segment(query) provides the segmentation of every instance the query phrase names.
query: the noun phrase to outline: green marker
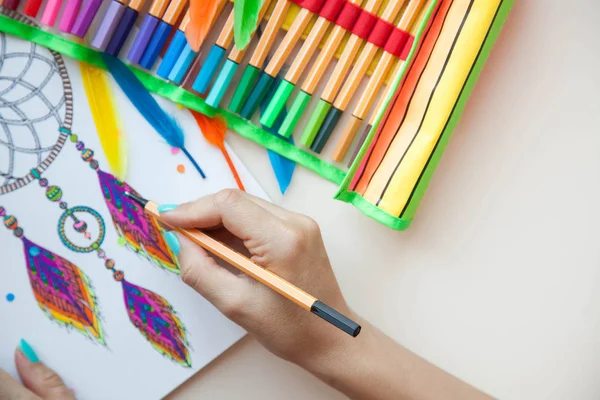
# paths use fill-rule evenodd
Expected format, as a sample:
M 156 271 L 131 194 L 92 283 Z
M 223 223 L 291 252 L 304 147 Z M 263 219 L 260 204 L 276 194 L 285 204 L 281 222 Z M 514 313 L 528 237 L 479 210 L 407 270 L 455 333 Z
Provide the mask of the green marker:
M 332 105 L 331 103 L 321 100 L 320 100 L 311 116 L 309 121 L 303 132 L 300 140 L 302 144 L 306 147 L 311 147 L 316 136 Z
M 294 129 L 297 125 L 303 113 L 306 108 L 312 97 L 311 94 L 307 93 L 301 90 L 298 94 L 280 128 L 278 131 L 279 134 L 287 138 L 291 137 Z

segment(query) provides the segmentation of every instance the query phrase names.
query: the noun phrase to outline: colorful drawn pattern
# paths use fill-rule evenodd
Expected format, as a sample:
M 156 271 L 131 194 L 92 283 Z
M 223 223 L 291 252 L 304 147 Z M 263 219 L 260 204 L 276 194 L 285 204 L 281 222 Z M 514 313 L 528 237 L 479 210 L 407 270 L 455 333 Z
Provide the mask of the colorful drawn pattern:
M 133 188 L 126 183 L 120 181 L 111 174 L 98 170 L 99 181 L 108 208 L 112 217 L 114 225 L 119 235 L 125 239 L 129 247 L 137 253 L 144 256 L 159 266 L 171 272 L 178 274 L 180 273 L 178 261 L 166 243 L 163 237 L 164 229 L 136 203 L 124 195 L 126 191 L 139 195 Z
M 124 272 L 116 268 L 116 261 L 110 257 L 101 246 L 105 232 L 105 221 L 98 212 L 86 206 L 69 207 L 59 186 L 53 185 L 42 175 L 66 142 L 70 141 L 81 154 L 82 160 L 98 174 L 102 190 L 118 233 L 130 248 L 149 259 L 154 263 L 174 273 L 179 273 L 179 267 L 176 259 L 162 238 L 163 230 L 154 219 L 147 217 L 141 209 L 124 196 L 125 190 L 137 193 L 125 183 L 121 183 L 113 176 L 100 170 L 98 161 L 94 157 L 94 151 L 86 147 L 71 130 L 73 114 L 71 84 L 64 62 L 58 53 L 51 52 L 57 65 L 53 70 L 58 72 L 63 84 L 65 114 L 59 129 L 58 141 L 46 160 L 31 169 L 25 177 L 12 182 L 1 182 L 0 195 L 13 191 L 35 180 L 45 191 L 45 197 L 50 201 L 56 203 L 63 212 L 59 222 L 59 233 L 64 244 L 73 251 L 94 252 L 113 276 L 114 280 L 121 283 L 127 312 L 132 323 L 159 353 L 185 367 L 191 367 L 191 361 L 185 329 L 173 308 L 163 297 L 126 281 Z M 37 301 L 48 317 L 60 324 L 83 334 L 99 343 L 106 343 L 101 326 L 96 297 L 87 276 L 74 265 L 68 261 L 26 239 L 23 230 L 14 216 L 7 215 L 4 209 L 0 206 L 0 215 L 6 228 L 23 241 L 30 282 Z M 89 247 L 77 247 L 63 234 L 67 221 L 72 222 L 74 230 L 92 242 Z M 88 212 L 100 226 L 98 237 L 94 241 L 86 222 L 77 218 L 75 212 Z M 25 24 L 36 25 L 30 20 L 15 13 L 14 17 Z M 8 135 L 10 130 L 0 116 L 0 125 Z M 3 57 L 5 52 L 0 52 L 0 68 Z M 1 177 L 9 176 L 2 172 Z M 23 113 L 22 117 L 26 119 L 27 115 Z
M 125 302 L 130 320 L 146 338 L 158 352 L 186 367 L 191 367 L 191 362 L 189 352 L 186 346 L 187 342 L 185 329 L 169 303 L 159 295 L 123 280 L 122 283 Z
M 96 296 L 93 292 L 88 277 L 72 263 L 23 237 L 24 250 L 30 283 L 36 299 L 40 307 L 48 317 L 59 324 L 73 329 L 86 336 L 91 338 L 99 343 L 104 344 L 103 331 L 100 324 L 99 313 Z
M 7 214 L 5 208 L 0 205 L 0 213 L 5 227 L 23 242 L 27 270 L 31 286 L 36 300 L 43 311 L 52 321 L 80 333 L 96 342 L 101 344 L 105 343 L 103 332 L 100 322 L 99 311 L 97 300 L 88 277 L 76 266 L 67 260 L 32 242 L 25 237 L 23 228 L 19 226 L 19 222 L 16 217 Z M 11 293 L 11 299 L 7 295 L 7 300 L 11 301 L 15 298 Z

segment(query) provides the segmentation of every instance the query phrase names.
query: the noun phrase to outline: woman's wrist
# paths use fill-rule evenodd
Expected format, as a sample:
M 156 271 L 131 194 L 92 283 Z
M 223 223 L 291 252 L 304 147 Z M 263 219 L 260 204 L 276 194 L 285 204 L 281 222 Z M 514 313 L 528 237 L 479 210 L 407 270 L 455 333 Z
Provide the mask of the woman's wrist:
M 373 333 L 368 323 L 353 313 L 347 315 L 362 326 L 362 332 L 355 338 L 334 329 L 328 330 L 328 335 L 320 336 L 320 343 L 316 345 L 314 351 L 306 351 L 307 357 L 299 360 L 295 363 L 327 384 L 347 394 L 347 382 L 354 380 L 356 375 L 360 375 L 360 370 L 366 363 L 369 356 Z

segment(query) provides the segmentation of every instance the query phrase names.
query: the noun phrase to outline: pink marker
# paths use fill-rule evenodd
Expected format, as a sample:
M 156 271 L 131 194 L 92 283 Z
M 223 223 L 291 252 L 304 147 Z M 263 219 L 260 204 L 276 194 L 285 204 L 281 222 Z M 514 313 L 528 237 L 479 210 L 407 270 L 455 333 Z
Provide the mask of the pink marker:
M 62 17 L 59 23 L 58 29 L 63 32 L 70 33 L 74 23 L 80 10 L 82 0 L 67 0 L 67 2 L 63 12 Z
M 62 0 L 48 0 L 47 4 L 45 8 L 40 22 L 44 25 L 52 27 L 55 23 L 62 4 Z

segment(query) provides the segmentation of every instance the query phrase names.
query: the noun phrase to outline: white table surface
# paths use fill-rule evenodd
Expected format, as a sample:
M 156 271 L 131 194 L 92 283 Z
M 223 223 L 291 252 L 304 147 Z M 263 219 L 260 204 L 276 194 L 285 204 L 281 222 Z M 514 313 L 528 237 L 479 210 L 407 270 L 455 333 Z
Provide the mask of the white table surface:
M 365 217 L 352 206 L 331 199 L 337 187 L 300 167 L 281 205 L 309 215 L 319 222 L 336 274 L 351 306 L 396 340 L 427 359 L 494 396 L 506 399 L 600 399 L 600 146 L 600 26 L 597 22 L 600 4 L 594 0 L 571 2 L 548 1 L 517 1 L 485 67 L 421 205 L 415 221 L 407 232 L 395 232 Z M 173 393 L 172 399 L 340 399 L 345 398 L 303 371 L 269 354 L 255 341 L 246 338 Z M 271 195 L 278 193 L 265 150 L 235 136 L 229 141 Z

